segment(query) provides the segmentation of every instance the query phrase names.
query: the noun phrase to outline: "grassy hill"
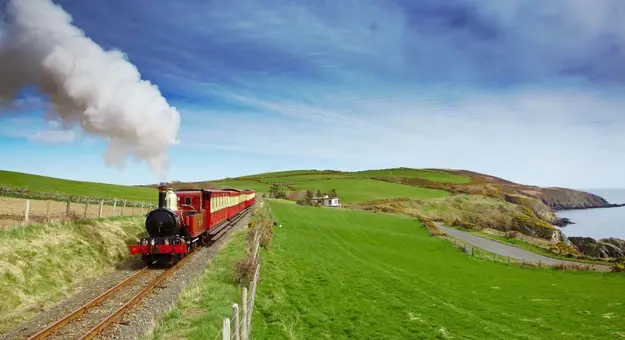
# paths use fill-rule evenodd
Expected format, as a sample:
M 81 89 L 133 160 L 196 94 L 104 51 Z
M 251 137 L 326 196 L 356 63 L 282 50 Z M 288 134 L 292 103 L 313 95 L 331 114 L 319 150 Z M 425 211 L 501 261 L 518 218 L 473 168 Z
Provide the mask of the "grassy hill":
M 624 331 L 621 324 L 613 320 L 625 314 L 625 306 L 613 299 L 620 294 L 625 281 L 625 276 L 586 272 L 567 272 L 545 269 L 530 269 L 484 261 L 469 256 L 451 247 L 447 241 L 433 237 L 414 219 L 367 212 L 306 207 L 272 201 L 271 207 L 283 228 L 275 228 L 271 249 L 263 254 L 263 266 L 254 313 L 253 337 L 259 339 L 319 339 L 324 338 L 429 339 L 433 338 L 480 339 L 566 339 L 615 338 Z
M 309 190 L 327 193 L 335 189 L 342 201 L 347 203 L 360 202 L 376 199 L 402 197 L 418 199 L 427 199 L 448 196 L 448 191 L 432 188 L 425 188 L 408 185 L 377 180 L 374 178 L 395 175 L 407 176 L 445 183 L 469 183 L 472 179 L 467 176 L 454 175 L 446 172 L 430 170 L 424 170 L 400 168 L 398 169 L 389 169 L 352 172 L 345 172 L 329 170 L 302 170 L 286 171 L 245 176 L 214 181 L 214 183 L 223 187 L 244 188 L 250 188 L 262 193 L 268 193 L 272 184 L 277 184 L 285 191 L 298 191 L 302 192 Z
M 537 246 L 556 251 L 560 255 L 582 256 L 569 245 L 559 244 L 554 248 L 548 242 L 555 233 L 560 233 L 553 225 L 564 226 L 570 222 L 558 217 L 553 211 L 563 209 L 605 207 L 610 205 L 603 198 L 589 193 L 562 188 L 546 188 L 516 183 L 497 177 L 466 170 L 434 169 L 393 168 L 352 172 L 329 170 L 297 170 L 258 174 L 212 181 L 212 185 L 242 189 L 247 188 L 256 190 L 259 194 L 268 193 L 274 185 L 292 201 L 304 201 L 306 189 L 329 194 L 334 188 L 345 207 L 358 209 L 397 213 L 419 218 L 424 217 L 450 225 L 473 229 L 478 232 L 487 229 L 502 237 L 509 232 Z M 595 256 L 589 252 L 583 255 Z
M 52 194 L 50 198 L 62 196 L 75 196 L 99 198 L 113 198 L 122 199 L 139 202 L 157 202 L 157 196 L 155 190 L 151 188 L 118 185 L 99 183 L 78 181 L 14 172 L 0 170 L 0 187 L 3 195 L 10 196 L 26 197 L 36 195 L 42 193 Z

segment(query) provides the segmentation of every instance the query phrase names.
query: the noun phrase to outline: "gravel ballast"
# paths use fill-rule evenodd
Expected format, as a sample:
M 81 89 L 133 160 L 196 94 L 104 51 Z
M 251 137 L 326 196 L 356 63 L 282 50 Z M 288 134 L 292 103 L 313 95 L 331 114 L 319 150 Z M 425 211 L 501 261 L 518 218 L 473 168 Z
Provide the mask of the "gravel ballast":
M 217 252 L 229 242 L 234 232 L 240 231 L 247 225 L 256 205 L 211 247 L 203 247 L 197 250 L 193 256 L 168 278 L 156 287 L 136 305 L 126 312 L 100 335 L 98 339 L 138 339 L 155 326 L 155 320 L 172 308 L 177 300 L 178 296 L 185 286 L 203 272 Z M 125 268 L 121 268 L 106 274 L 100 278 L 88 281 L 78 287 L 73 295 L 54 306 L 41 312 L 29 322 L 23 324 L 1 336 L 0 340 L 26 339 L 44 327 L 54 322 L 78 308 L 138 271 L 143 266 L 139 260 L 135 259 L 124 264 Z M 104 311 L 114 310 L 123 304 L 123 297 L 129 293 L 119 292 L 114 297 L 91 310 L 91 318 L 87 314 L 84 322 L 80 321 L 69 327 L 65 326 L 57 335 L 48 337 L 48 339 L 72 339 L 78 337 L 87 329 L 87 325 L 96 325 L 96 316 L 101 320 L 104 316 Z M 138 287 L 140 279 L 136 282 Z

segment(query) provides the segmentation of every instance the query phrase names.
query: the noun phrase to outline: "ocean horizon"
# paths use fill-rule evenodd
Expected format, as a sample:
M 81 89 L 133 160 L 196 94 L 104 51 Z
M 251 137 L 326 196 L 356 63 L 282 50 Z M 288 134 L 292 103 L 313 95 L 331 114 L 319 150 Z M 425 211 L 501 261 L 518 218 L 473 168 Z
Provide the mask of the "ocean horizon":
M 615 208 L 604 208 L 560 211 L 556 213 L 559 217 L 571 219 L 575 223 L 559 229 L 568 237 L 573 236 L 591 237 L 597 239 L 613 237 L 625 239 L 625 207 L 619 207 Z M 598 195 L 605 199 L 610 203 L 625 203 L 625 189 L 576 189 Z

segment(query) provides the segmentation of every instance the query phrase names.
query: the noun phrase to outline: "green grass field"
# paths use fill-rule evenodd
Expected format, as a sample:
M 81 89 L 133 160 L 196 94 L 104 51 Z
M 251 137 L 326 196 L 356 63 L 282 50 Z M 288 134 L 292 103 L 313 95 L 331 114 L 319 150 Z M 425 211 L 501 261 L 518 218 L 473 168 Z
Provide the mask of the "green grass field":
M 380 181 L 369 179 L 336 179 L 332 180 L 328 180 L 309 182 L 302 182 L 293 186 L 303 190 L 309 189 L 314 191 L 318 190 L 329 192 L 335 188 L 343 203 L 366 201 L 376 199 L 396 197 L 404 197 L 420 199 L 443 197 L 449 194 L 443 190 L 423 188 Z
M 270 188 L 270 184 L 262 182 L 259 182 L 255 180 L 230 180 L 226 181 L 220 181 L 214 182 L 222 187 L 228 187 L 240 189 L 250 189 L 254 190 L 258 192 L 269 192 Z
M 74 195 L 87 197 L 104 198 L 112 198 L 125 199 L 130 201 L 145 202 L 157 202 L 156 189 L 99 183 L 68 180 L 42 176 L 0 170 L 0 184 L 13 189 L 28 189 L 35 192 L 55 193 L 65 195 Z
M 299 206 L 271 201 L 271 206 L 282 227 L 275 230 L 271 250 L 263 251 L 261 277 L 253 319 L 253 337 L 257 339 L 575 339 L 613 339 L 624 335 L 625 300 L 622 296 L 625 275 L 588 272 L 564 272 L 548 269 L 521 268 L 473 258 L 452 247 L 447 241 L 430 236 L 417 220 L 392 215 Z
M 438 171 L 406 168 L 398 168 L 392 169 L 369 170 L 350 173 L 353 176 L 357 176 L 370 178 L 375 177 L 408 177 L 428 180 L 436 182 L 451 183 L 470 183 L 471 181 L 470 177 L 456 175 Z
M 388 176 L 387 170 L 376 170 L 353 173 L 346 172 L 340 173 L 332 173 L 321 171 L 297 170 L 240 177 L 239 179 L 231 179 L 216 181 L 219 185 L 237 188 L 250 188 L 260 192 L 269 192 L 272 183 L 277 183 L 284 187 L 288 186 L 298 190 L 319 190 L 328 193 L 334 188 L 343 202 L 347 203 L 364 201 L 383 198 L 403 197 L 420 199 L 437 198 L 447 196 L 448 192 L 442 190 L 423 188 L 375 180 L 368 177 L 381 176 Z M 410 169 L 400 169 L 392 171 L 399 171 L 401 176 L 418 176 L 432 180 L 460 183 L 465 179 L 461 177 L 438 172 Z

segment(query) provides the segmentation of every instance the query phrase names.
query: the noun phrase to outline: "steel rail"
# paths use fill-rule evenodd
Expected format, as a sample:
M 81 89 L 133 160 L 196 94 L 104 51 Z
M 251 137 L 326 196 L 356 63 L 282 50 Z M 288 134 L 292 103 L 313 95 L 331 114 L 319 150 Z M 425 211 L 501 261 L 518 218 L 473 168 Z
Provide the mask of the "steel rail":
M 129 300 L 123 305 L 92 328 L 79 338 L 81 340 L 90 339 L 96 336 L 119 317 L 127 310 L 137 303 L 141 298 L 145 296 L 157 285 L 177 271 L 178 268 L 189 259 L 193 257 L 192 253 L 166 270 L 160 275 L 152 280 L 138 293 Z
M 194 256 L 195 252 L 193 252 L 160 275 L 151 281 L 138 293 L 113 313 L 108 316 L 78 339 L 83 340 L 91 339 L 100 333 L 122 315 L 127 310 L 131 308 L 154 289 L 154 287 L 169 277 L 190 258 Z M 249 211 L 249 209 L 243 210 L 241 215 L 237 216 L 236 221 L 231 221 L 231 225 L 224 229 L 229 230 L 245 216 Z
M 57 330 L 68 323 L 72 320 L 77 318 L 115 293 L 133 282 L 140 276 L 147 273 L 147 267 L 143 268 L 117 284 L 100 295 L 72 312 L 64 317 L 58 320 L 51 325 L 41 330 L 28 338 L 28 340 L 40 340 L 52 334 Z

